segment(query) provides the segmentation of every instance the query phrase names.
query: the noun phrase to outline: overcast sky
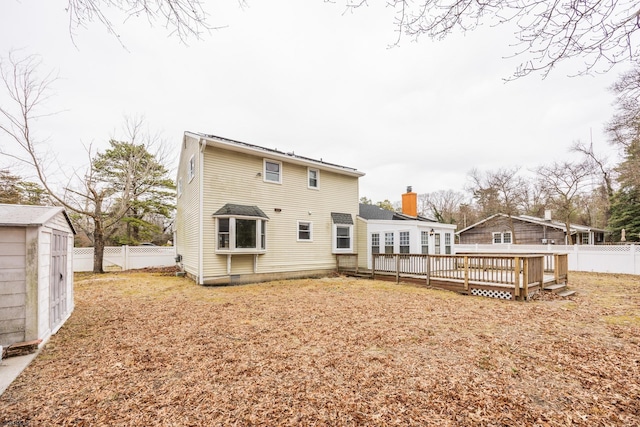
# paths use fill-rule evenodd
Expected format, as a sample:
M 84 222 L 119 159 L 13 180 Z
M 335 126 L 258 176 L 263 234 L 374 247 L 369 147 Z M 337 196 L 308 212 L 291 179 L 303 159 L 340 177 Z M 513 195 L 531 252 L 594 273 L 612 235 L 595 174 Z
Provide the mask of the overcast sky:
M 525 170 L 551 161 L 572 158 L 568 150 L 573 141 L 594 142 L 597 151 L 611 152 L 602 128 L 612 116 L 614 95 L 608 89 L 625 68 L 616 68 L 604 76 L 566 77 L 580 69 L 580 61 L 568 62 L 545 80 L 536 75 L 505 83 L 521 59 L 503 59 L 513 54 L 511 28 L 485 28 L 439 41 L 402 39 L 399 46 L 388 48 L 396 39 L 392 10 L 381 5 L 362 8 L 345 15 L 343 2 L 276 0 L 249 3 L 249 8 L 240 9 L 236 0 L 210 0 L 211 25 L 224 27 L 186 45 L 159 26 L 152 27 L 143 19 L 114 18 L 124 47 L 98 23 L 78 30 L 71 41 L 65 0 L 5 0 L 0 10 L 0 55 L 5 57 L 11 49 L 20 49 L 19 54 L 39 54 L 43 61 L 42 71 L 53 69 L 60 76 L 46 110 L 62 112 L 36 123 L 38 136 L 48 138 L 47 147 L 51 148 L 65 167 L 81 167 L 88 162 L 83 146 L 105 149 L 110 136 L 122 137 L 123 116 L 144 115 L 151 131 L 160 133 L 173 150 L 170 167 L 175 167 L 184 130 L 207 133 L 353 167 L 367 174 L 360 181 L 360 195 L 372 199 L 397 201 L 408 184 L 418 193 L 452 189 L 462 192 L 472 167 L 484 171 L 520 165 Z M 12 142 L 0 134 L 0 143 L 5 148 Z

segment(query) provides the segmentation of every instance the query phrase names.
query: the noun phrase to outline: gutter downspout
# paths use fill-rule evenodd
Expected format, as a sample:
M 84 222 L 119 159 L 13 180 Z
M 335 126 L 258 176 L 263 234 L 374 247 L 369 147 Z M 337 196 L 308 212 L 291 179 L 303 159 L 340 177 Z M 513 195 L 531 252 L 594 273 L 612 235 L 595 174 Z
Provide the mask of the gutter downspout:
M 206 140 L 201 138 L 200 140 L 198 172 L 199 198 L 199 229 L 200 231 L 198 239 L 198 281 L 199 285 L 204 285 L 204 277 L 203 279 L 204 269 L 203 263 L 204 259 L 203 252 L 204 239 L 203 226 L 204 222 L 203 215 L 204 210 L 203 203 L 204 199 L 203 192 L 203 171 L 204 151 L 206 147 Z

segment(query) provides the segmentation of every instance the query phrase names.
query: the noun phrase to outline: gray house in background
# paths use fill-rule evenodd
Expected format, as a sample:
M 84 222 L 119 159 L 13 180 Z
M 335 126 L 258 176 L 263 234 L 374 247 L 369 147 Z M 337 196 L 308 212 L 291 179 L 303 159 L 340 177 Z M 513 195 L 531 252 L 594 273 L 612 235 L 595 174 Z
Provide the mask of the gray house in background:
M 45 341 L 61 327 L 71 314 L 74 308 L 73 295 L 73 251 L 75 231 L 68 216 L 63 208 L 57 207 L 0 204 L 0 347 L 27 341 L 40 340 Z
M 511 217 L 505 214 L 496 214 L 476 223 L 457 232 L 460 244 L 527 244 L 531 245 L 550 244 L 564 245 L 568 242 L 566 225 L 562 221 L 552 220 L 550 212 L 546 212 L 545 218 L 523 215 Z M 606 230 L 571 223 L 569 233 L 572 237 L 574 244 L 591 245 L 603 244 L 605 240 Z

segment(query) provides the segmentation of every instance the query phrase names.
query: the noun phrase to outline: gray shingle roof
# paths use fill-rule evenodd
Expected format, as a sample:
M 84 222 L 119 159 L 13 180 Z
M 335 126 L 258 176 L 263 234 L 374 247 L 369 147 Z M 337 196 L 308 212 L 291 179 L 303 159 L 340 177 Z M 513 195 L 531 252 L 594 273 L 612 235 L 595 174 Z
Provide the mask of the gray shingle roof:
M 365 219 L 370 220 L 390 220 L 394 219 L 395 212 L 381 208 L 375 205 L 361 203 L 359 206 L 359 216 Z
M 366 220 L 413 220 L 429 222 L 438 222 L 434 219 L 428 218 L 420 216 L 414 217 L 398 212 L 396 212 L 381 208 L 377 205 L 365 204 L 359 204 L 359 216 Z
M 331 215 L 334 224 L 340 224 L 353 225 L 354 223 L 351 214 L 345 213 L 338 213 L 332 212 Z
M 269 219 L 267 215 L 259 208 L 257 206 L 253 206 L 233 204 L 227 203 L 211 216 L 234 216 L 257 217 Z
M 52 219 L 57 214 L 62 213 L 74 234 L 75 230 L 64 208 L 60 207 L 10 204 L 0 204 L 0 226 L 42 226 Z

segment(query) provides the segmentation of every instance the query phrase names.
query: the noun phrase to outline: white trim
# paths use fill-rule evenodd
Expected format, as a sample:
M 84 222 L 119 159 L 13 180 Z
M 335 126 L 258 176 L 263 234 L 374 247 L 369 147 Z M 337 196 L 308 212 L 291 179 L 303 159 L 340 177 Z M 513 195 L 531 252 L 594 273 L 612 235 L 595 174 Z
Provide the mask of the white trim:
M 283 176 L 282 178 L 283 170 L 283 164 L 281 161 L 264 158 L 263 161 L 263 181 L 267 183 L 276 184 L 282 184 Z M 271 180 L 267 179 L 267 163 L 278 164 L 279 168 L 278 175 L 278 181 Z
M 332 226 L 332 249 L 333 253 L 354 253 L 354 240 L 353 236 L 354 226 L 353 224 L 335 224 L 335 222 Z M 349 238 L 350 248 L 337 248 L 337 227 L 344 228 L 349 228 Z
M 511 231 L 505 231 L 503 232 L 492 232 L 492 244 L 509 244 L 513 243 L 513 236 Z M 504 236 L 506 235 L 510 235 L 510 240 L 509 242 L 505 242 Z M 496 235 L 499 235 L 500 239 L 499 240 L 501 241 L 497 242 L 496 241 Z
M 296 241 L 299 242 L 313 242 L 313 222 L 304 220 L 299 220 L 297 221 L 296 234 Z M 300 225 L 301 223 L 308 224 L 309 226 L 309 239 L 300 239 Z
M 214 252 L 217 254 L 262 254 L 266 253 L 266 248 L 261 248 L 262 227 L 263 221 L 266 226 L 266 220 L 262 217 L 233 216 L 226 215 L 224 216 L 218 216 L 214 217 L 215 223 L 215 247 Z M 255 238 L 256 246 L 251 248 L 238 248 L 236 240 L 236 219 L 256 221 L 256 231 Z M 229 229 L 228 233 L 229 237 L 229 248 L 219 248 L 219 219 L 229 219 Z M 265 247 L 266 245 L 266 234 L 265 236 Z
M 188 165 L 188 181 L 189 183 L 194 179 L 195 175 L 196 164 L 195 159 L 195 155 L 193 155 L 189 158 Z
M 307 167 L 307 188 L 310 189 L 315 190 L 319 190 L 320 186 L 320 170 L 316 168 Z M 316 186 L 311 186 L 310 183 L 311 178 L 310 175 L 311 171 L 314 171 L 316 174 L 315 181 L 316 179 Z

